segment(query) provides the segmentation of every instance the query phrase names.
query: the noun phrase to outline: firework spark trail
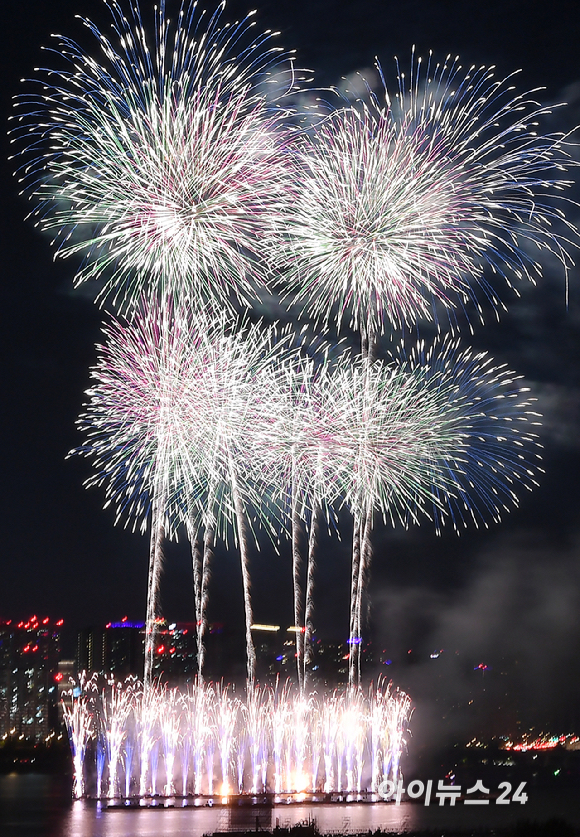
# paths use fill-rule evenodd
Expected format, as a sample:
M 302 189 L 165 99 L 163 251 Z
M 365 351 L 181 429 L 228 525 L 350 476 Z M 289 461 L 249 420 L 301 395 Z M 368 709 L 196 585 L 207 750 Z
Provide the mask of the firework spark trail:
M 209 488 L 207 513 L 217 533 L 226 540 L 227 528 L 231 526 L 240 554 L 244 598 L 248 679 L 253 682 L 255 671 L 255 654 L 251 632 L 252 616 L 248 551 L 249 527 L 248 507 L 254 508 L 263 523 L 273 532 L 269 516 L 271 510 L 263 500 L 262 450 L 280 410 L 281 391 L 276 377 L 281 353 L 286 350 L 286 340 L 273 328 L 264 330 L 258 325 L 241 328 L 237 333 L 221 334 L 216 330 L 212 339 L 206 340 L 200 374 L 196 383 L 195 402 L 203 405 L 203 414 L 198 418 L 206 438 L 207 453 L 202 460 L 196 452 L 199 463 L 198 475 Z M 193 441 L 198 443 L 197 432 Z
M 400 71 L 398 94 L 383 105 L 376 99 L 331 113 L 316 130 L 305 136 L 297 153 L 297 187 L 286 215 L 281 253 L 289 253 L 281 280 L 294 302 L 306 302 L 306 315 L 324 324 L 335 318 L 339 327 L 344 319 L 360 331 L 363 358 L 371 365 L 377 337 L 388 321 L 397 326 L 433 316 L 436 302 L 449 309 L 472 301 L 481 315 L 475 283 L 496 309 L 501 303 L 483 273 L 486 266 L 511 284 L 514 279 L 540 277 L 541 265 L 530 246 L 553 253 L 567 271 L 572 262 L 568 252 L 571 241 L 577 242 L 577 232 L 553 200 L 566 185 L 560 172 L 575 163 L 566 154 L 566 137 L 559 135 L 537 136 L 537 121 L 549 111 L 535 103 L 531 92 L 513 96 L 508 79 L 496 83 L 491 70 L 471 68 L 464 76 L 457 62 L 435 66 L 429 61 L 425 72 L 413 54 L 409 87 Z M 354 517 L 351 595 L 356 604 L 351 612 L 351 681 L 360 676 L 361 599 L 370 560 L 373 500 Z
M 212 524 L 209 520 L 205 528 L 204 536 L 202 566 L 201 588 L 200 595 L 200 612 L 198 636 L 198 652 L 199 656 L 198 665 L 198 670 L 200 677 L 203 673 L 203 669 L 205 657 L 204 638 L 207 622 L 206 616 L 209 594 L 209 584 L 215 539 L 215 532 Z M 211 493 L 210 495 L 210 504 L 213 502 Z
M 81 737 L 90 735 L 95 725 L 125 730 L 124 747 L 141 752 L 140 764 L 133 774 L 133 761 L 126 762 L 125 795 L 139 797 L 155 794 L 159 785 L 161 797 L 174 796 L 180 767 L 182 794 L 215 794 L 224 798 L 234 792 L 229 778 L 235 765 L 238 793 L 254 794 L 272 788 L 280 794 L 316 793 L 323 784 L 326 793 L 345 791 L 356 793 L 372 788 L 373 778 L 365 768 L 367 758 L 383 759 L 391 766 L 383 778 L 398 778 L 392 767 L 399 763 L 410 713 L 409 698 L 380 682 L 365 695 L 359 690 L 334 693 L 328 696 L 305 696 L 286 684 L 275 689 L 255 687 L 247 689 L 245 700 L 230 692 L 227 686 L 196 682 L 186 694 L 157 684 L 145 691 L 131 678 L 124 686 L 116 685 L 119 700 L 112 700 L 106 689 L 98 689 L 96 676 L 80 697 L 65 697 L 65 716 L 86 719 L 75 727 L 69 726 L 70 743 L 74 753 Z M 86 760 L 80 762 L 74 785 L 80 795 L 86 793 Z M 161 743 L 164 756 L 166 780 L 162 784 L 158 763 Z M 102 771 L 114 770 L 106 747 L 103 751 Z M 131 694 L 125 701 L 121 697 L 124 688 Z M 97 795 L 102 796 L 102 788 L 97 786 Z
M 199 538 L 200 534 L 194 523 L 189 518 L 186 524 L 186 529 L 189 542 L 191 546 L 193 580 L 194 606 L 196 626 L 196 636 L 198 667 L 198 677 L 200 680 L 203 676 L 203 665 L 205 650 L 201 628 L 202 622 L 202 587 L 203 565 L 203 548 Z
M 87 746 L 95 734 L 92 709 L 88 693 L 84 690 L 86 682 L 84 671 L 79 678 L 79 689 L 82 693 L 72 700 L 72 705 L 67 702 L 62 702 L 63 717 L 67 730 L 73 758 L 74 777 L 73 782 L 73 795 L 78 799 L 82 797 L 85 791 L 84 768 L 85 757 Z
M 276 421 L 266 434 L 267 443 L 261 449 L 261 466 L 269 486 L 265 490 L 273 492 L 280 507 L 280 516 L 289 515 L 292 547 L 292 570 L 296 635 L 296 655 L 298 682 L 301 690 L 304 686 L 311 657 L 309 645 L 312 627 L 315 543 L 319 519 L 323 510 L 328 514 L 332 503 L 338 499 L 347 471 L 336 426 L 336 394 L 329 385 L 331 380 L 327 360 L 316 368 L 313 362 L 296 353 L 282 356 L 282 368 L 277 377 L 281 401 Z M 303 592 L 301 579 L 302 571 L 303 523 L 308 529 L 307 550 L 308 560 L 305 590 Z
M 281 793 L 283 788 L 283 773 L 284 767 L 283 758 L 284 752 L 288 753 L 290 748 L 285 748 L 290 710 L 290 694 L 291 688 L 289 680 L 282 687 L 278 680 L 273 697 L 272 720 L 272 755 L 274 775 L 274 793 Z M 289 770 L 286 766 L 286 774 L 289 775 Z
M 301 519 L 298 509 L 298 499 L 297 492 L 294 488 L 296 481 L 296 474 L 295 451 L 292 450 L 292 471 L 291 478 L 292 482 L 291 499 L 291 537 L 292 559 L 292 574 L 294 594 L 294 625 L 295 629 L 297 677 L 300 691 L 304 688 L 304 678 L 303 659 L 305 643 L 301 629 L 302 621 L 302 605 L 301 572 L 302 556 L 301 543 L 302 539 L 301 524 Z
M 163 544 L 165 533 L 163 523 L 164 511 L 166 504 L 166 493 L 155 490 L 151 510 L 151 530 L 147 595 L 146 624 L 144 674 L 145 687 L 149 688 L 152 682 L 155 646 L 157 637 L 158 593 L 164 556 L 163 551 Z M 159 481 L 163 480 L 166 475 L 160 475 Z
M 181 711 L 181 697 L 177 691 L 169 690 L 163 692 L 162 699 L 165 708 L 159 719 L 159 723 L 165 763 L 166 781 L 164 788 L 164 796 L 170 796 L 175 793 L 174 777 L 175 757 L 180 737 Z
M 156 741 L 155 737 L 157 721 L 161 699 L 161 692 L 152 685 L 146 688 L 144 683 L 144 688 L 136 718 L 138 733 L 140 768 L 139 795 L 144 796 L 154 788 L 154 771 L 150 770 L 151 758 Z
M 223 797 L 227 797 L 231 792 L 229 776 L 234 740 L 234 734 L 238 716 L 239 706 L 229 695 L 228 688 L 218 684 L 216 688 L 216 705 L 217 737 L 220 760 L 222 781 L 220 792 Z
M 436 303 L 445 307 L 453 323 L 456 307 L 474 303 L 481 317 L 483 312 L 477 298 L 478 285 L 495 310 L 501 303 L 486 278 L 486 269 L 502 277 L 509 285 L 516 279 L 540 277 L 540 262 L 530 245 L 556 255 L 566 272 L 572 263 L 568 250 L 579 235 L 554 200 L 567 184 L 560 173 L 575 162 L 567 156 L 565 135 L 538 135 L 536 122 L 550 111 L 536 103 L 531 92 L 514 96 L 508 79 L 496 82 L 489 68 L 472 69 L 463 74 L 457 61 L 436 66 L 430 59 L 424 72 L 413 53 L 409 86 L 400 71 L 398 94 L 392 100 L 385 85 L 385 104 L 374 96 L 329 114 L 314 130 L 304 134 L 296 148 L 296 186 L 290 194 L 279 243 L 280 281 L 292 303 L 305 304 L 305 314 L 324 326 L 334 320 L 339 329 L 343 321 L 360 331 L 364 379 L 373 362 L 377 338 L 387 322 L 399 326 L 435 316 Z M 360 678 L 361 598 L 370 559 L 375 492 L 366 490 L 367 475 L 362 474 L 354 507 L 349 670 L 351 683 Z M 364 401 L 358 419 L 363 429 L 368 421 Z M 360 456 L 368 445 L 361 432 Z M 407 494 L 407 513 L 414 500 Z
M 112 17 L 117 46 L 89 20 L 83 20 L 101 51 L 97 61 L 70 39 L 60 36 L 56 52 L 68 61 L 67 69 L 49 71 L 41 94 L 22 95 L 18 101 L 21 112 L 14 133 L 30 160 L 19 170 L 25 191 L 39 204 L 33 212 L 42 228 L 56 232 L 57 255 L 64 257 L 81 252 L 85 257 L 75 283 L 98 278 L 105 281 L 99 298 L 111 297 L 122 310 L 134 309 L 145 289 L 156 288 L 161 301 L 173 298 L 191 302 L 197 309 L 202 299 L 224 306 L 255 299 L 260 253 L 273 225 L 287 174 L 278 136 L 284 109 L 269 104 L 262 88 L 286 72 L 290 89 L 294 74 L 280 67 L 282 59 L 270 32 L 255 36 L 251 16 L 232 26 L 219 24 L 223 3 L 210 19 L 191 2 L 182 1 L 176 22 L 170 22 L 162 2 L 156 13 L 155 42 L 149 43 L 138 3 L 132 3 L 126 17 L 120 3 L 104 0 Z
M 133 706 L 134 692 L 130 683 L 124 687 L 119 683 L 113 681 L 108 684 L 108 688 L 101 693 L 100 712 L 103 734 L 105 739 L 107 751 L 107 759 L 109 767 L 108 792 L 109 799 L 118 795 L 117 786 L 117 773 L 123 747 L 128 734 L 127 723 Z
M 304 687 L 308 691 L 310 673 L 313 660 L 313 649 L 312 645 L 314 628 L 313 616 L 314 612 L 314 581 L 316 565 L 315 559 L 316 555 L 318 530 L 321 513 L 321 506 L 315 494 L 311 515 L 308 542 L 305 606 L 304 629 L 304 641 L 303 679 Z
M 314 130 L 303 136 L 296 152 L 296 186 L 289 196 L 279 248 L 279 259 L 285 264 L 279 278 L 292 302 L 305 303 L 305 315 L 322 324 L 345 321 L 361 332 L 363 346 L 372 351 L 373 337 L 383 331 L 385 323 L 414 325 L 420 318 L 432 318 L 435 301 L 449 310 L 473 301 L 482 315 L 477 299 L 477 285 L 495 309 L 502 305 L 484 273 L 487 266 L 510 285 L 515 280 L 541 277 L 540 251 L 554 253 L 566 272 L 573 263 L 568 250 L 578 242 L 578 233 L 557 205 L 561 192 L 568 185 L 561 173 L 577 163 L 566 154 L 566 137 L 560 134 L 539 135 L 536 123 L 551 110 L 534 102 L 534 91 L 514 96 L 510 77 L 496 82 L 491 67 L 462 71 L 457 61 L 436 66 L 430 59 L 426 67 L 412 55 L 410 85 L 399 71 L 399 92 L 391 98 L 385 86 L 385 104 L 374 97 L 330 113 Z

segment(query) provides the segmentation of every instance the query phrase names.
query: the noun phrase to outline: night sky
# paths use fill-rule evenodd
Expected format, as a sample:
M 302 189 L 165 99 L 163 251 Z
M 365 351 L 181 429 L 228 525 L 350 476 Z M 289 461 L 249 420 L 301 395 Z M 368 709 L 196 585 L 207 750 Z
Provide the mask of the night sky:
M 580 627 L 580 436 L 580 275 L 572 272 L 567 309 L 563 272 L 548 260 L 539 287 L 521 286 L 521 299 L 504 287 L 498 288 L 510 310 L 497 325 L 490 316 L 484 327 L 473 320 L 475 334 L 465 340 L 526 376 L 544 416 L 545 475 L 539 490 L 522 497 L 521 508 L 487 530 L 436 538 L 427 526 L 411 531 L 378 532 L 373 566 L 371 618 L 376 644 L 388 649 L 394 663 L 388 673 L 417 698 L 419 723 L 425 728 L 429 715 L 430 652 L 438 648 L 455 657 L 447 664 L 446 689 L 460 701 L 468 688 L 466 673 L 482 661 L 498 670 L 507 660 L 530 722 L 566 731 L 578 722 Z M 145 615 L 148 539 L 112 526 L 112 511 L 103 511 L 100 491 L 82 489 L 89 463 L 64 457 L 80 440 L 74 426 L 99 337 L 101 315 L 87 290 L 73 291 L 74 260 L 54 262 L 49 238 L 24 220 L 28 208 L 11 173 L 15 163 L 4 163 L 11 150 L 5 137 L 2 153 L 2 463 L 2 528 L 0 618 L 48 615 L 63 619 L 72 628 Z M 373 0 L 340 3 L 329 0 L 273 0 L 259 4 L 258 26 L 281 30 L 280 44 L 297 52 L 297 65 L 313 69 L 318 86 L 339 84 L 341 77 L 372 66 L 376 54 L 393 80 L 393 54 L 407 63 L 414 43 L 418 53 L 459 54 L 464 65 L 496 64 L 499 77 L 521 68 L 517 88 L 546 87 L 538 96 L 543 103 L 566 101 L 570 104 L 551 119 L 545 130 L 570 130 L 580 122 L 580 71 L 577 60 L 580 26 L 578 3 L 561 0 L 539 4 L 511 0 L 480 3 Z M 88 15 L 107 25 L 107 16 L 98 0 L 29 0 L 3 8 L 2 108 L 6 121 L 21 77 L 34 75 L 34 67 L 51 63 L 40 51 L 54 31 L 77 37 L 82 30 L 74 14 Z M 345 518 L 343 542 L 322 538 L 318 571 L 317 624 L 321 636 L 346 640 L 348 624 L 349 527 Z M 292 595 L 288 549 L 278 556 L 266 547 L 252 559 L 255 620 L 292 623 Z M 162 610 L 172 621 L 193 619 L 189 550 L 185 542 L 169 548 L 162 586 Z M 210 618 L 242 625 L 242 595 L 237 555 L 217 552 L 210 595 Z M 231 3 L 228 18 L 247 11 L 240 3 Z M 580 224 L 580 210 L 570 205 L 568 216 Z

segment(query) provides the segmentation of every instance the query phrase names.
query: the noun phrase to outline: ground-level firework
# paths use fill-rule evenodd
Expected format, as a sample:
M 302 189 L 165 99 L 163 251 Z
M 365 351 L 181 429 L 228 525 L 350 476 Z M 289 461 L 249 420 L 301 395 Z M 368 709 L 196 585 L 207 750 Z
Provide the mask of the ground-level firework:
M 100 685 L 95 678 L 85 683 L 82 677 L 62 703 L 74 761 L 74 795 L 104 798 L 214 796 L 223 800 L 233 795 L 279 794 L 284 796 L 308 793 L 374 794 L 383 779 L 397 781 L 411 710 L 410 697 L 380 681 L 366 692 L 350 689 L 325 695 L 303 695 L 288 684 L 271 687 L 250 686 L 241 694 L 232 686 L 196 683 L 185 692 L 160 686 L 144 690 L 137 680 Z

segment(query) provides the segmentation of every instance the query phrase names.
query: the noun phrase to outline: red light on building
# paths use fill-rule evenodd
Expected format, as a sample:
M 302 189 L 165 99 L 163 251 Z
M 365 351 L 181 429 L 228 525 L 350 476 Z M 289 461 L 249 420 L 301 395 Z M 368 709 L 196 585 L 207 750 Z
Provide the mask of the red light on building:
M 48 624 L 49 620 L 49 617 L 47 617 L 42 620 L 42 624 L 44 625 Z
M 64 624 L 64 620 L 62 618 L 55 623 L 58 628 Z
M 158 655 L 159 654 L 163 654 L 165 651 L 165 647 L 164 645 L 160 645 L 157 650 Z
M 30 651 L 30 645 L 26 645 L 23 649 L 23 653 L 26 653 Z
M 34 652 L 38 651 L 38 645 L 34 645 L 36 646 L 32 647 L 32 652 Z
M 54 680 L 57 682 L 61 682 L 63 679 L 63 674 L 60 672 L 54 675 Z

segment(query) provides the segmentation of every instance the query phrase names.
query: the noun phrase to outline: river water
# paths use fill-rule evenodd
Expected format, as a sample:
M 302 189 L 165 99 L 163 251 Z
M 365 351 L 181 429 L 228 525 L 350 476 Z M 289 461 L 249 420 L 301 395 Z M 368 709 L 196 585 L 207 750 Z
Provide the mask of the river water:
M 528 800 L 524 805 L 516 803 L 499 806 L 491 799 L 489 806 L 469 808 L 459 802 L 455 806 L 432 804 L 428 806 L 412 802 L 367 804 L 285 804 L 267 808 L 232 809 L 220 806 L 208 807 L 141 808 L 127 807 L 106 808 L 92 801 L 70 801 L 70 777 L 29 774 L 25 775 L 12 774 L 0 777 L 0 837 L 162 837 L 200 837 L 204 834 L 231 829 L 252 830 L 256 827 L 256 814 L 261 828 L 272 828 L 277 824 L 283 827 L 310 819 L 315 819 L 321 832 L 343 834 L 381 830 L 395 832 L 421 830 L 445 831 L 507 827 L 523 820 L 542 821 L 559 816 L 580 830 L 580 795 L 570 788 L 560 790 L 528 789 Z

